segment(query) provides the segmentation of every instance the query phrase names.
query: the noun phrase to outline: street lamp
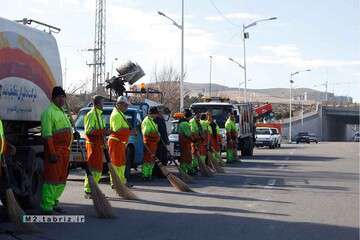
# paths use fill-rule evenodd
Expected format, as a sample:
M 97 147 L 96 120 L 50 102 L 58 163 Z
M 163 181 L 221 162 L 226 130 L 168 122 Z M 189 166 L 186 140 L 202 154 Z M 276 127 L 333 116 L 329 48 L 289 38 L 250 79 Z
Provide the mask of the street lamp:
M 292 141 L 292 84 L 294 83 L 293 78 L 293 76 L 303 72 L 308 72 L 312 70 L 310 69 L 309 69 L 302 71 L 298 71 L 291 73 L 290 74 L 290 96 L 289 103 L 290 101 L 289 108 L 290 111 L 289 116 L 289 143 L 293 142 Z
M 238 62 L 232 58 L 228 58 L 229 60 L 237 65 L 242 69 L 245 71 L 245 67 Z M 241 86 L 244 82 L 246 86 L 246 81 L 243 82 L 239 81 L 239 97 L 241 94 Z M 244 89 L 244 103 L 245 101 L 245 97 L 246 91 L 244 87 Z
M 213 56 L 209 56 L 210 69 L 209 70 L 209 96 L 211 99 L 212 88 L 211 90 L 212 85 L 211 87 L 212 81 L 212 68 Z
M 245 84 L 244 91 L 245 97 L 244 101 L 246 102 L 247 83 L 247 79 L 246 74 L 247 74 L 246 61 L 246 49 L 245 40 L 249 38 L 249 33 L 247 32 L 245 32 L 245 30 L 256 25 L 258 24 L 256 23 L 268 21 L 275 20 L 278 18 L 276 17 L 272 17 L 270 18 L 262 19 L 255 21 L 250 24 L 246 25 L 243 25 L 242 33 L 243 39 L 243 49 L 244 67 L 244 78 Z
M 184 107 L 184 82 L 183 84 L 184 78 L 184 0 L 182 0 L 182 15 L 181 24 L 179 24 L 174 20 L 162 12 L 158 11 L 158 14 L 170 20 L 177 28 L 181 30 L 181 70 L 180 75 L 181 73 L 180 80 L 180 111 L 182 111 Z
M 114 58 L 113 62 L 112 60 L 111 71 L 111 78 L 113 75 L 113 68 L 114 64 L 118 59 L 119 58 Z

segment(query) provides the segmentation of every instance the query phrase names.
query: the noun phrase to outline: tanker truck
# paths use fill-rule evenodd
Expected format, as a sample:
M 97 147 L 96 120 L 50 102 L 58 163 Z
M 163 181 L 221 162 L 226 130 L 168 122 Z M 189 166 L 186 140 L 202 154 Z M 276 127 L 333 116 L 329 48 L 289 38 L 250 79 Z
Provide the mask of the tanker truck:
M 40 120 L 41 114 L 50 102 L 52 89 L 53 87 L 62 85 L 62 75 L 61 66 L 58 48 L 56 40 L 52 34 L 54 31 L 61 30 L 46 24 L 42 24 L 50 31 L 42 31 L 29 26 L 32 22 L 39 23 L 34 20 L 24 19 L 21 23 L 0 18 L 0 117 L 3 122 L 6 137 L 7 141 L 16 146 L 17 152 L 15 156 L 4 158 L 9 168 L 10 185 L 14 192 L 17 199 L 24 209 L 38 208 L 40 204 L 40 196 L 42 183 L 43 163 L 43 148 L 40 131 Z M 6 205 L 4 196 L 5 186 L 5 177 L 3 173 L 0 177 L 0 195 L 3 205 Z

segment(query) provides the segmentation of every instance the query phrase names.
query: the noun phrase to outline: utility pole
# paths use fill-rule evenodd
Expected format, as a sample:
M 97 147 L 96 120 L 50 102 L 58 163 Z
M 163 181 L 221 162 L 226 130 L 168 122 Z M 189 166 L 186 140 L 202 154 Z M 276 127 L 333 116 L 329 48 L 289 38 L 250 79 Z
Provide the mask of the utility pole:
M 94 54 L 94 58 L 93 63 L 87 65 L 93 67 L 93 74 L 92 91 L 95 92 L 99 86 L 101 86 L 105 81 L 106 70 L 105 65 L 106 60 L 105 56 L 106 56 L 105 52 L 106 46 L 106 0 L 96 0 L 95 23 L 95 30 L 94 49 L 88 49 L 88 51 L 92 51 Z
M 209 96 L 211 99 L 212 91 L 212 61 L 213 57 L 211 56 L 209 56 L 210 61 L 210 65 L 209 80 Z

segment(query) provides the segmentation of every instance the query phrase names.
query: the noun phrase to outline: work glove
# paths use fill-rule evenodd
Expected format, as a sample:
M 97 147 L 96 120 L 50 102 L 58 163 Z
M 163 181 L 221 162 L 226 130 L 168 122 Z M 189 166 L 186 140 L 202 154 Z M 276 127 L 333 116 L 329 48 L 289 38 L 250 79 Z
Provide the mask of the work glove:
M 73 138 L 76 140 L 79 140 L 80 138 L 80 133 L 77 131 L 76 130 L 73 134 Z
M 55 154 L 51 154 L 49 158 L 49 162 L 53 164 L 55 164 L 58 160 L 58 156 Z

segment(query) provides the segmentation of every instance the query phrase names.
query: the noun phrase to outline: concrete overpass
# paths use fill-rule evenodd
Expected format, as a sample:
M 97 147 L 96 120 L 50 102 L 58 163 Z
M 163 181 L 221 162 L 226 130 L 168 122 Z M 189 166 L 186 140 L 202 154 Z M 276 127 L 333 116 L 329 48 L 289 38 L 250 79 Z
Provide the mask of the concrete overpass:
M 294 117 L 292 123 L 292 136 L 295 136 L 299 132 L 311 132 L 317 134 L 322 141 L 346 141 L 351 139 L 355 131 L 359 129 L 360 120 L 360 105 L 356 104 L 350 105 L 319 105 L 318 110 L 315 112 L 304 114 L 303 121 L 300 116 Z M 282 123 L 283 123 L 283 134 L 284 138 L 288 138 L 289 130 L 289 119 L 285 119 Z

